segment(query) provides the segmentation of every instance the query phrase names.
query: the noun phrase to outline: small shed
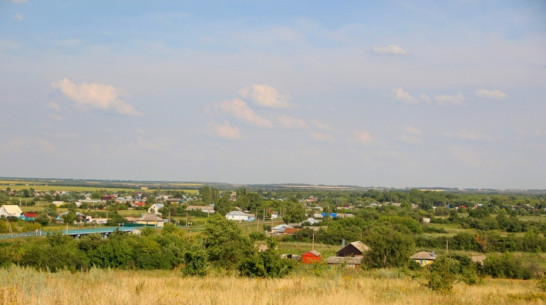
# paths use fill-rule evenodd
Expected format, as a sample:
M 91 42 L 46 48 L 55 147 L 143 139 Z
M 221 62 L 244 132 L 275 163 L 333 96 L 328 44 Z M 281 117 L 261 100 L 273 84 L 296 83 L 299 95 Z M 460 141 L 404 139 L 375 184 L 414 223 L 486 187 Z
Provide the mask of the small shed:
M 37 216 L 38 216 L 38 213 L 34 212 L 25 212 L 21 215 L 20 219 L 26 221 L 35 221 Z
M 363 258 L 361 257 L 344 257 L 336 256 L 334 257 L 330 257 L 326 259 L 327 264 L 330 265 L 344 265 L 346 268 L 351 269 L 355 269 L 359 267 Z
M 315 250 L 311 250 L 301 255 L 301 258 L 302 262 L 307 264 L 319 262 L 321 261 L 321 253 Z
M 410 259 L 414 261 L 423 267 L 432 264 L 436 258 L 435 253 L 426 251 L 421 251 L 411 256 Z
M 363 257 L 364 253 L 370 250 L 370 248 L 366 245 L 360 241 L 354 241 L 356 242 L 351 242 L 351 243 L 344 247 L 336 253 L 336 256 L 341 257 Z

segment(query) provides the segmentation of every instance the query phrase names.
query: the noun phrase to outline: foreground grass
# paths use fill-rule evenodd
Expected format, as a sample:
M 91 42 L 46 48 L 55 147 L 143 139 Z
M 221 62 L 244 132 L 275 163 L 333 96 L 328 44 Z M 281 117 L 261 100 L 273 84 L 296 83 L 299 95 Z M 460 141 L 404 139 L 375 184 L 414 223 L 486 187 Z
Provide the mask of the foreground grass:
M 295 275 L 285 279 L 252 279 L 229 276 L 222 277 L 182 278 L 179 271 L 118 271 L 93 269 L 88 272 L 71 273 L 67 272 L 54 273 L 38 272 L 32 269 L 15 267 L 0 270 L 0 304 L 54 304 L 58 305 L 71 304 L 129 304 L 133 305 L 148 304 L 294 304 L 302 305 L 337 304 L 544 304 L 546 295 L 535 288 L 535 281 L 487 280 L 480 286 L 456 285 L 452 294 L 444 295 L 430 291 L 423 287 L 422 281 L 408 278 L 388 278 L 388 273 L 376 272 L 365 275 L 331 270 L 319 277 L 309 276 L 300 277 Z

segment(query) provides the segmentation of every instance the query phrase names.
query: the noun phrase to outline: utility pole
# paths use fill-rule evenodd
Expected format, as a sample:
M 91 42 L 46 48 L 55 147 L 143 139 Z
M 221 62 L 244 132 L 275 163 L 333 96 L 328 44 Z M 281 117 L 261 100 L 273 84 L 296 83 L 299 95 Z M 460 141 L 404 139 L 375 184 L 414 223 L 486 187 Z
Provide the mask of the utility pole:
M 448 255 L 449 247 L 449 241 L 450 240 L 446 239 L 446 257 Z
M 313 230 L 312 241 L 312 250 L 315 250 L 314 245 L 315 236 L 315 232 Z

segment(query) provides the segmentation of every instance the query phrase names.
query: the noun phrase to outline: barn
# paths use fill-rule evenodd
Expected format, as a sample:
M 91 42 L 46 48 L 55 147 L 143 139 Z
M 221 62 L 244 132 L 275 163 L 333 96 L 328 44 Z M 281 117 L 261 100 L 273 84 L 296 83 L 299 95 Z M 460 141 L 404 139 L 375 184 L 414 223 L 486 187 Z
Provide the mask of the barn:
M 341 257 L 363 257 L 364 253 L 370 250 L 368 246 L 363 243 L 359 241 L 354 241 L 356 242 L 351 242 L 351 243 L 344 247 L 336 253 L 336 256 Z
M 311 250 L 301 255 L 301 261 L 304 263 L 309 264 L 319 262 L 321 261 L 321 253 L 315 250 Z

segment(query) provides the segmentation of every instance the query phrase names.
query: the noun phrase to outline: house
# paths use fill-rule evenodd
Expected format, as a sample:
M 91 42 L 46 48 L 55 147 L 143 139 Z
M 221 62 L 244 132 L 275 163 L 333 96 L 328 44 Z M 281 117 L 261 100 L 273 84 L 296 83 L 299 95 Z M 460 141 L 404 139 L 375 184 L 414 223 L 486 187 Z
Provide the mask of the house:
M 156 203 L 149 207 L 148 209 L 148 213 L 153 214 L 160 214 L 161 216 L 161 213 L 159 213 L 159 210 L 164 207 L 164 204 Z
M 284 233 L 287 228 L 293 228 L 292 226 L 285 224 L 280 224 L 282 225 L 278 225 L 272 228 L 271 231 L 272 234 L 280 234 Z
M 28 221 L 35 221 L 37 216 L 38 216 L 38 213 L 34 212 L 24 212 L 20 217 L 21 220 Z
M 215 211 L 213 206 L 189 206 L 185 209 L 188 211 L 200 211 L 205 213 L 210 214 L 214 213 Z
M 330 257 L 326 259 L 327 264 L 330 265 L 343 265 L 347 267 L 349 269 L 355 269 L 359 267 L 361 265 L 362 257 L 344 257 L 336 256 L 334 257 Z
M 52 204 L 53 204 L 57 207 L 59 207 L 65 204 L 64 201 L 53 201 Z
M 231 212 L 230 212 L 225 215 L 226 219 L 230 220 L 243 221 L 247 221 L 249 220 L 249 216 L 245 213 L 240 211 L 233 211 Z
M 311 218 L 308 218 L 301 223 L 302 224 L 306 222 L 307 222 L 311 225 L 319 224 L 318 223 L 322 220 L 318 220 L 314 218 L 309 217 Z
M 284 234 L 289 235 L 293 235 L 298 231 L 300 230 L 297 228 L 286 228 L 283 233 Z
M 416 262 L 423 267 L 429 265 L 433 263 L 436 257 L 434 252 L 422 251 L 411 256 L 410 259 Z
M 301 255 L 301 260 L 302 262 L 307 264 L 319 262 L 321 261 L 321 253 L 315 250 L 311 250 Z
M 145 213 L 147 214 L 142 214 L 142 216 L 138 219 L 136 221 L 137 224 L 142 224 L 148 226 L 150 226 L 163 227 L 166 222 L 169 220 L 163 219 L 157 214 L 151 213 Z
M 4 206 L 0 207 L 0 217 L 20 217 L 23 212 L 22 212 L 21 208 L 17 205 L 2 205 Z
M 364 244 L 360 241 L 356 241 L 350 243 L 337 252 L 336 251 L 336 256 L 341 257 L 358 257 L 362 258 L 363 257 L 365 252 L 369 251 L 371 249 L 366 245 Z
M 147 204 L 145 202 L 139 201 L 137 202 L 132 203 L 132 206 L 135 207 L 143 207 Z

